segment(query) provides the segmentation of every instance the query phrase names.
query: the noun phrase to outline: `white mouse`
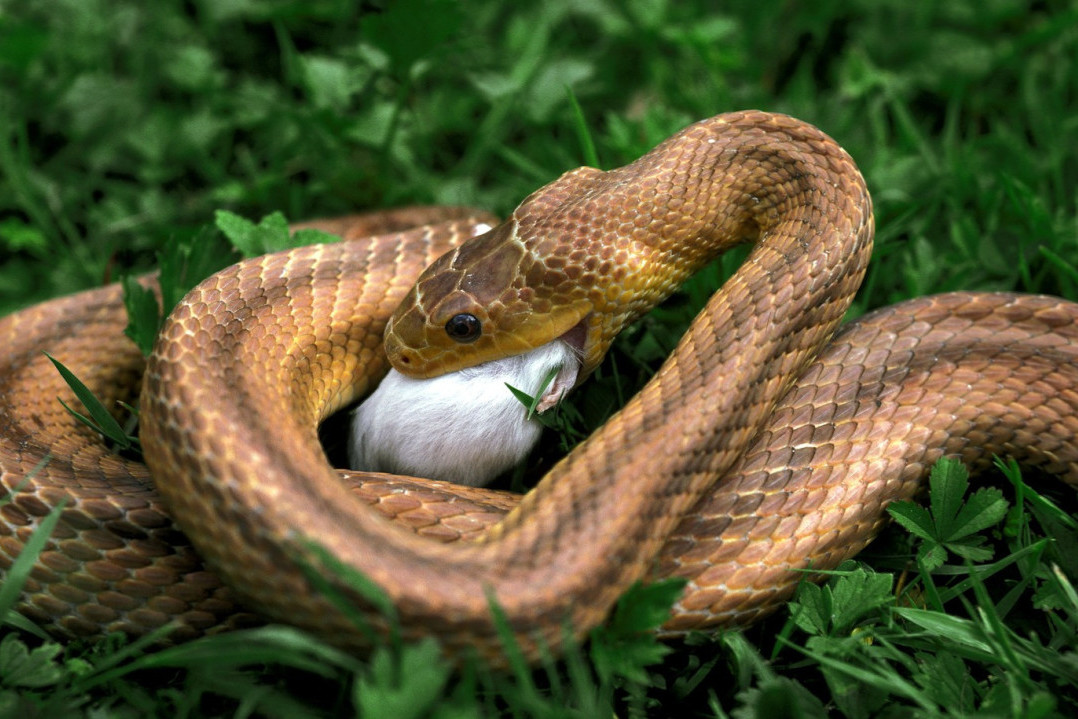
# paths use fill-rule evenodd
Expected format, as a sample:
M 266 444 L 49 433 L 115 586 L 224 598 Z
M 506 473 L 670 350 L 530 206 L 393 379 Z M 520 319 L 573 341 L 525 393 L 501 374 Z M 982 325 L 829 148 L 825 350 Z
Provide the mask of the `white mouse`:
M 538 441 L 542 427 L 535 417 L 527 418 L 527 408 L 506 388 L 506 383 L 533 396 L 542 390 L 541 384 L 553 369 L 561 367 L 556 377 L 543 394 L 536 410 L 542 411 L 555 405 L 576 382 L 581 362 L 574 350 L 563 341 L 554 341 L 524 354 L 500 359 L 430 379 L 410 379 L 392 369 L 377 388 L 353 413 L 348 461 L 353 469 L 418 476 L 480 487 L 523 460 Z

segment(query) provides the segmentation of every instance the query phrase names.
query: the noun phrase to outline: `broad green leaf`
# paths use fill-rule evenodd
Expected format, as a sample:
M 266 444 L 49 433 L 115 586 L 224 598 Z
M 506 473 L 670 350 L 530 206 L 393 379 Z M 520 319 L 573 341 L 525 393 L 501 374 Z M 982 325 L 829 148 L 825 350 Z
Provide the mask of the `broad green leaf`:
M 830 592 L 826 592 L 824 587 L 811 583 L 804 583 L 798 587 L 796 598 L 788 606 L 797 626 L 807 633 L 814 635 L 826 635 L 831 625 L 832 608 Z
M 669 647 L 658 641 L 653 631 L 669 618 L 672 605 L 682 593 L 686 582 L 680 579 L 672 579 L 648 584 L 636 583 L 620 598 L 610 619 L 591 633 L 591 657 L 601 678 L 621 676 L 631 681 L 644 683 L 648 677 L 645 668 L 658 662 L 671 651 Z
M 746 638 L 742 632 L 736 630 L 720 634 L 719 640 L 734 659 L 733 663 L 737 670 L 737 687 L 747 687 L 754 676 L 761 681 L 765 681 L 775 678 L 777 674 L 768 661 L 761 654 L 758 648 Z
M 775 677 L 761 682 L 758 686 L 742 691 L 737 696 L 738 706 L 730 715 L 736 719 L 765 719 L 783 717 L 803 719 L 824 719 L 830 715 L 822 702 L 807 688 L 795 680 L 787 677 Z
M 998 524 L 1006 514 L 1009 504 L 1003 497 L 999 489 L 991 488 L 982 488 L 972 494 L 962 506 L 960 510 L 947 527 L 949 539 L 955 539 L 962 538 Z
M 326 244 L 340 241 L 340 237 L 316 228 L 303 228 L 295 231 L 292 235 L 292 243 L 296 246 L 304 246 L 316 244 Z
M 9 250 L 16 252 L 25 250 L 41 255 L 49 247 L 45 234 L 38 228 L 28 224 L 17 218 L 11 217 L 0 221 L 0 242 Z
M 406 719 L 427 715 L 442 696 L 451 670 L 435 640 L 427 638 L 420 642 L 402 647 L 398 658 L 386 647 L 378 649 L 372 658 L 367 672 L 360 676 L 355 684 L 354 699 L 361 718 L 399 717 Z
M 837 570 L 834 577 L 824 586 L 804 582 L 798 589 L 795 601 L 791 603 L 791 613 L 798 626 L 808 633 L 821 636 L 838 636 L 848 634 L 860 621 L 880 607 L 889 605 L 895 600 L 892 591 L 893 576 L 889 574 L 877 573 L 862 567 L 851 570 Z
M 306 245 L 339 241 L 339 237 L 327 232 L 313 228 L 304 228 L 290 234 L 288 221 L 280 211 L 265 216 L 256 224 L 247 219 L 226 210 L 217 210 L 215 217 L 215 224 L 232 244 L 245 257 L 253 257 Z
M 399 0 L 386 6 L 383 12 L 365 14 L 360 28 L 364 39 L 384 52 L 391 60 L 393 70 L 400 76 L 410 75 L 421 60 L 428 59 L 444 51 L 449 41 L 461 26 L 464 20 L 464 14 L 459 4 L 446 0 Z M 423 22 L 417 22 L 417 18 L 422 18 Z
M 8 633 L 0 643 L 0 684 L 9 687 L 24 687 L 39 688 L 57 683 L 64 675 L 55 659 L 63 649 L 61 644 L 50 642 L 31 650 L 14 633 Z
M 931 540 L 922 544 L 918 552 L 917 556 L 925 571 L 931 572 L 943 565 L 946 560 L 947 552 L 943 545 Z
M 289 233 L 287 221 L 282 213 L 275 212 L 262 218 L 257 225 L 249 220 L 226 210 L 218 210 L 215 214 L 215 223 L 233 245 L 246 257 L 253 257 L 293 247 Z
M 864 567 L 860 567 L 843 576 L 839 576 L 833 585 L 834 623 L 838 631 L 845 631 L 851 628 L 864 617 L 878 608 L 892 603 L 894 599 L 892 591 L 893 578 L 891 574 L 875 572 Z
M 888 505 L 888 511 L 894 519 L 911 533 L 924 539 L 933 539 L 935 535 L 935 526 L 930 513 L 923 507 L 915 503 L 907 501 L 897 501 Z
M 354 64 L 336 58 L 314 55 L 299 58 L 305 86 L 314 107 L 323 108 L 343 113 L 347 108 L 353 95 L 360 90 L 365 78 Z
M 954 653 L 946 651 L 935 653 L 921 652 L 917 653 L 917 669 L 912 678 L 934 702 L 956 712 L 969 712 L 974 708 L 971 699 L 975 696 L 977 681 L 971 676 L 965 661 Z
M 923 540 L 917 554 L 924 570 L 931 572 L 941 567 L 946 560 L 947 551 L 971 561 L 986 561 L 992 558 L 992 549 L 983 546 L 985 539 L 976 533 L 997 524 L 1006 516 L 1008 504 L 999 491 L 991 488 L 982 488 L 963 500 L 969 486 L 967 469 L 957 461 L 943 458 L 932 469 L 930 479 L 930 500 L 931 512 L 910 502 L 895 502 L 888 509 L 893 518 L 910 532 Z
M 226 210 L 218 210 L 215 214 L 215 223 L 218 228 L 237 249 L 246 257 L 252 257 L 260 254 L 260 244 L 257 227 L 254 223 L 241 216 Z
M 205 228 L 192 237 L 168 243 L 157 255 L 158 262 L 160 269 L 159 282 L 162 298 L 162 317 L 170 312 L 189 290 L 211 274 L 221 269 L 235 259 L 233 253 L 226 251 L 210 228 Z
M 937 531 L 937 537 L 951 534 L 944 530 L 949 520 L 957 514 L 962 505 L 962 499 L 968 488 L 968 472 L 961 463 L 948 459 L 942 459 L 933 466 L 930 475 L 930 504 Z
M 122 280 L 124 295 L 124 302 L 128 317 L 128 323 L 124 332 L 134 342 L 144 356 L 148 356 L 152 350 L 161 320 L 161 314 L 156 295 L 153 291 L 145 287 L 134 276 L 125 276 Z
M 635 582 L 618 601 L 608 626 L 619 633 L 636 633 L 650 631 L 656 629 L 669 618 L 672 605 L 681 595 L 687 583 L 685 579 L 666 579 L 649 583 Z

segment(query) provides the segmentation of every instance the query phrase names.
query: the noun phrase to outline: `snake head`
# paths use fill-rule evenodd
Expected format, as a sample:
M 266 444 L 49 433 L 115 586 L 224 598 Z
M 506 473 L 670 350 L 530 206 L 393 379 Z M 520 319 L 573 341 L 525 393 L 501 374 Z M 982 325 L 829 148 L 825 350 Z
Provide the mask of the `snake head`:
M 642 199 L 625 197 L 627 168 L 609 172 L 584 167 L 568 172 L 524 200 L 507 222 L 445 254 L 426 269 L 391 318 L 385 332 L 385 348 L 392 366 L 407 377 L 427 378 L 528 351 L 560 338 L 575 349 L 582 360 L 578 383 L 601 362 L 616 335 L 630 322 L 673 290 L 686 274 L 677 255 L 647 241 L 655 234 L 643 231 L 655 215 L 667 216 L 665 207 L 651 209 Z M 655 193 L 648 190 L 644 193 L 650 201 Z
M 585 356 L 592 303 L 563 273 L 549 273 L 517 237 L 517 223 L 512 219 L 484 235 L 474 238 L 439 258 L 424 271 L 390 319 L 385 331 L 385 348 L 392 366 L 404 375 L 416 378 L 427 378 L 528 351 L 562 337 Z

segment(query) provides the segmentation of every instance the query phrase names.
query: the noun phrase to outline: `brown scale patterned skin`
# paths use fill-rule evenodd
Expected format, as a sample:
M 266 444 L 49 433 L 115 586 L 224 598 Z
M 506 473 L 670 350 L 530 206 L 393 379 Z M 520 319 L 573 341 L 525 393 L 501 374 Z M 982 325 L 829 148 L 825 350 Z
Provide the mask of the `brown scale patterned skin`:
M 943 453 L 982 463 L 991 453 L 1012 454 L 1078 482 L 1078 306 L 1056 298 L 962 293 L 923 299 L 877 312 L 845 328 L 828 343 L 863 275 L 873 235 L 869 197 L 851 159 L 822 133 L 791 118 L 748 111 L 692 125 L 631 166 L 611 172 L 576 170 L 529 197 L 504 226 L 438 261 L 410 288 L 422 268 L 455 240 L 436 231 L 296 251 L 246 262 L 203 282 L 174 312 L 148 365 L 142 397 L 143 444 L 165 502 L 195 546 L 240 598 L 262 616 L 297 624 L 352 648 L 367 638 L 309 585 L 303 564 L 363 608 L 368 605 L 333 578 L 310 541 L 379 584 L 393 602 L 406 636 L 438 635 L 449 650 L 502 657 L 486 596 L 496 597 L 527 656 L 560 644 L 567 620 L 579 635 L 604 618 L 617 597 L 635 580 L 678 574 L 690 582 L 665 628 L 668 633 L 749 622 L 785 602 L 805 567 L 825 569 L 856 553 L 877 531 L 887 502 L 913 494 L 925 469 Z M 404 299 L 386 334 L 387 353 L 401 371 L 430 374 L 545 343 L 582 323 L 586 371 L 599 362 L 615 332 L 718 251 L 749 239 L 757 244 L 742 269 L 710 302 L 653 381 L 609 423 L 558 465 L 500 525 L 497 518 L 515 502 L 496 493 L 377 475 L 342 484 L 323 458 L 314 429 L 320 418 L 366 391 L 387 366 L 380 339 L 392 311 Z M 24 597 L 23 612 L 69 635 L 119 628 L 137 633 L 170 617 L 180 618 L 180 637 L 245 621 L 216 577 L 202 568 L 146 482 L 146 470 L 111 458 L 49 403 L 55 381 L 32 349 L 0 370 L 0 410 L 13 431 L 0 439 L 0 469 L 11 490 L 45 451 L 75 454 L 72 462 L 53 460 L 4 510 L 4 553 L 15 553 L 38 518 L 62 496 L 74 502 Z M 11 340 L 39 324 L 60 323 L 32 346 L 52 346 L 75 325 L 92 323 L 120 335 L 114 289 L 3 319 L 0 337 Z M 137 357 L 125 369 L 105 369 L 90 351 L 132 354 L 122 340 L 94 337 L 57 354 L 99 389 L 138 375 Z M 484 334 L 470 345 L 457 345 L 443 332 L 447 316 L 464 311 L 480 316 Z M 389 523 L 353 497 L 355 491 L 397 523 Z M 477 543 L 431 543 L 477 536 Z
M 54 300 L 0 319 L 0 465 L 0 479 L 11 500 L 0 507 L 0 569 L 7 571 L 40 520 L 63 499 L 67 502 L 60 521 L 32 573 L 18 608 L 23 614 L 61 637 L 77 638 L 119 631 L 137 636 L 175 620 L 177 627 L 170 636 L 176 642 L 206 633 L 257 623 L 257 617 L 238 606 L 234 595 L 203 562 L 165 508 L 144 464 L 123 459 L 105 446 L 100 437 L 72 418 L 55 399 L 59 397 L 75 408 L 79 403 L 44 355 L 45 350 L 72 369 L 108 407 L 138 396 L 145 361 L 123 331 L 126 321 L 119 285 Z M 418 251 L 404 271 L 414 275 L 459 238 L 473 234 L 476 224 L 494 222 L 490 216 L 446 208 L 413 208 L 297 225 L 320 228 L 367 247 L 367 237 L 456 217 L 461 219 L 436 229 L 436 242 L 429 243 L 430 230 L 383 237 L 375 243 L 396 248 L 403 243 Z M 433 499 L 427 491 L 400 496 L 396 483 L 374 480 L 361 481 L 345 474 L 347 485 L 362 499 L 421 534 L 448 541 L 475 534 L 477 522 L 490 511 L 485 504 Z M 399 279 L 398 298 L 407 288 L 408 278 Z

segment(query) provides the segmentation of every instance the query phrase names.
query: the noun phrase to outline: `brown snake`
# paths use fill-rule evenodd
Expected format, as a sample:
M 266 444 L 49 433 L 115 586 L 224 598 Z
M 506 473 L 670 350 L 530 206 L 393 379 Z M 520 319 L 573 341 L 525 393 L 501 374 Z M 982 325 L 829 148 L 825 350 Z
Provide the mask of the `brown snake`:
M 806 568 L 828 568 L 857 553 L 882 525 L 885 504 L 912 495 L 927 467 L 943 454 L 981 465 L 993 453 L 1011 455 L 1078 482 L 1078 305 L 1050 297 L 962 293 L 919 299 L 873 313 L 833 334 L 860 282 L 872 247 L 871 204 L 862 180 L 849 156 L 818 130 L 787 117 L 747 111 L 696 123 L 628 167 L 611 172 L 577 169 L 530 196 L 502 226 L 433 266 L 409 295 L 419 272 L 484 218 L 463 218 L 449 226 L 306 248 L 241 263 L 201 283 L 173 313 L 148 364 L 141 396 L 142 440 L 160 497 L 143 466 L 112 455 L 92 433 L 75 425 L 53 397 L 69 396 L 41 349 L 65 362 L 108 402 L 133 395 L 142 363 L 121 330 L 125 320 L 116 286 L 48 302 L 0 321 L 0 472 L 13 500 L 0 510 L 0 558 L 8 566 L 38 522 L 61 498 L 68 504 L 19 604 L 20 612 L 64 636 L 86 636 L 114 630 L 141 633 L 175 619 L 177 640 L 249 621 L 233 597 L 268 618 L 301 626 L 350 648 L 369 640 L 307 577 L 312 570 L 384 630 L 384 619 L 333 573 L 311 542 L 378 584 L 390 599 L 405 636 L 436 635 L 450 651 L 476 650 L 495 659 L 501 651 L 487 599 L 496 599 L 528 657 L 560 645 L 568 622 L 577 636 L 604 619 L 617 597 L 635 580 L 677 575 L 690 580 L 664 629 L 670 633 L 750 622 L 785 602 Z M 325 460 L 315 432 L 320 419 L 364 394 L 387 367 L 382 330 L 400 302 L 386 345 L 399 370 L 427 374 L 526 349 L 575 331 L 588 371 L 600 361 L 615 333 L 722 249 L 747 240 L 756 244 L 740 271 L 710 301 L 657 375 L 619 414 L 555 467 L 503 522 L 484 533 L 515 502 L 498 494 L 381 475 L 342 483 Z M 462 312 L 477 315 L 484 331 L 467 345 L 446 336 L 446 320 Z M 343 220 L 331 228 L 350 238 L 382 229 Z M 482 542 L 437 543 L 422 535 L 481 537 Z M 415 530 L 406 532 L 371 511 L 369 503 Z M 27 480 L 45 454 L 52 460 Z

